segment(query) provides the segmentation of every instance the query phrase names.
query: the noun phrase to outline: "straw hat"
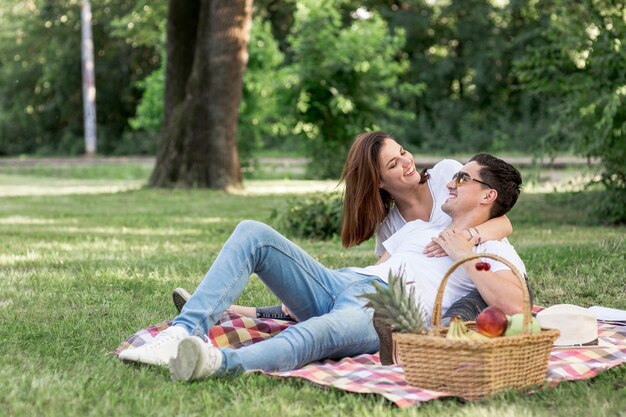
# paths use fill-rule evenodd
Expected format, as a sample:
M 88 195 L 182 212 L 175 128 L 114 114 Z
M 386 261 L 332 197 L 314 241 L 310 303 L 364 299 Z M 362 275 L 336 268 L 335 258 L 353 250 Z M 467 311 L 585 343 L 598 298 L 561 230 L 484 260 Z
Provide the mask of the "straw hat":
M 537 318 L 543 328 L 559 329 L 560 333 L 560 337 L 554 342 L 554 346 L 562 347 L 589 346 L 598 345 L 598 329 L 596 316 L 592 312 L 585 308 L 579 306 L 568 304 L 560 304 L 546 308 L 537 314 Z

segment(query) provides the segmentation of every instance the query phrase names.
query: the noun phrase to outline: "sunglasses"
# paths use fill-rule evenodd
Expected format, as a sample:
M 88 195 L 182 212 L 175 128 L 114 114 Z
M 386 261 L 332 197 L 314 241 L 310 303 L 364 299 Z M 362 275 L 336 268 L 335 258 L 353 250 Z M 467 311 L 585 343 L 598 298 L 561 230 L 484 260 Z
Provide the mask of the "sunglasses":
M 470 175 L 465 172 L 461 171 L 459 171 L 453 175 L 452 180 L 456 180 L 456 185 L 457 187 L 461 187 L 462 185 L 468 181 L 474 181 L 487 186 L 493 189 L 494 187 L 487 183 L 476 179 L 471 177 Z

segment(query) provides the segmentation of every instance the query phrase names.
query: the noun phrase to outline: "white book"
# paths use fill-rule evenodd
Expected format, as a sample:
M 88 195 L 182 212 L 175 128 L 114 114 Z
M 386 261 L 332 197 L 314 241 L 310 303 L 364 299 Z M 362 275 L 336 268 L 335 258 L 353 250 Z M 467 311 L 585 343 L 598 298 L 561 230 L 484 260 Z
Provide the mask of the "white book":
M 626 321 L 626 310 L 622 310 L 618 309 L 599 306 L 592 306 L 587 309 L 592 312 L 596 315 L 597 320 L 606 321 Z

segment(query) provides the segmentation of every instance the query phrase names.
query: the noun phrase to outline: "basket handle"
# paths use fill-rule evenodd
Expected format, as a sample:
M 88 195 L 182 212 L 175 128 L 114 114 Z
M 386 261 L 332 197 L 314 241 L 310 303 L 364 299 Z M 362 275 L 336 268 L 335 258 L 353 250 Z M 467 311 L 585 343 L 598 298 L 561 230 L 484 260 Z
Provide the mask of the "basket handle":
M 471 260 L 483 258 L 490 258 L 503 263 L 510 268 L 521 284 L 523 295 L 523 301 L 524 307 L 523 312 L 524 316 L 523 323 L 523 329 L 522 334 L 528 334 L 529 330 L 528 328 L 531 321 L 531 313 L 530 298 L 527 286 L 525 280 L 517 268 L 507 260 L 497 255 L 486 253 L 482 253 L 467 257 L 456 262 L 449 268 L 440 284 L 435 301 L 432 317 L 432 324 L 437 330 L 441 330 L 442 310 L 441 304 L 442 304 L 444 290 L 449 278 L 456 269 L 462 264 Z

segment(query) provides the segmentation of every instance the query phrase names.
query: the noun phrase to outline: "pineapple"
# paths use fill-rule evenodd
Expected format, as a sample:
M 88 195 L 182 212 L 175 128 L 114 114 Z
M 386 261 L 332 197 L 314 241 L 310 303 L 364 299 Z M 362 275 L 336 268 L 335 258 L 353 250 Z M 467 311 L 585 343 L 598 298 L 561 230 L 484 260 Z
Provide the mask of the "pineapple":
M 403 272 L 401 269 L 397 274 L 389 273 L 389 278 L 387 287 L 374 281 L 376 292 L 364 294 L 360 297 L 366 298 L 368 302 L 366 306 L 374 309 L 375 313 L 375 320 L 379 320 L 391 328 L 391 332 L 412 333 L 416 334 L 425 332 L 424 314 L 422 306 L 415 300 L 415 287 L 408 290 L 403 277 Z

